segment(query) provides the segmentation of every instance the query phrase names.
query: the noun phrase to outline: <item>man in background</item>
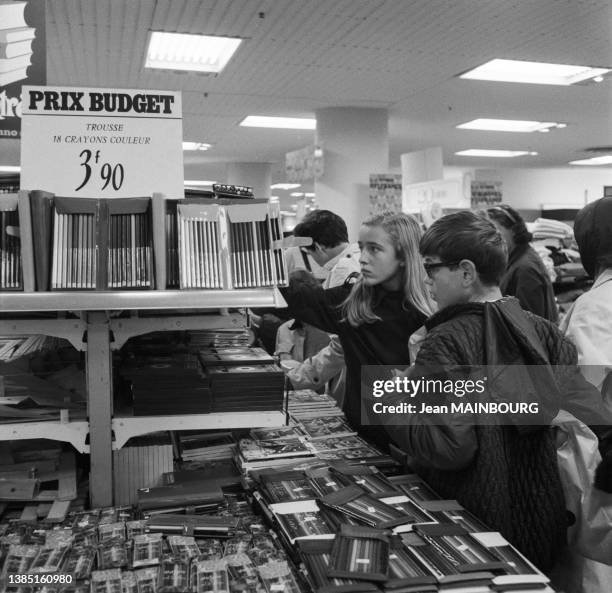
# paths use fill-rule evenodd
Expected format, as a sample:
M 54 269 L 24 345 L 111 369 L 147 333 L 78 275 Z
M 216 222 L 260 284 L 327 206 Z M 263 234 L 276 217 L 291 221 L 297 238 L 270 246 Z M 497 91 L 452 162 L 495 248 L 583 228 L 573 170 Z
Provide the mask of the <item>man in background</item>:
M 322 388 L 329 379 L 336 376 L 331 387 L 333 396 L 340 401 L 343 395 L 344 385 L 340 374 L 344 367 L 343 352 L 338 342 L 329 347 L 332 336 L 315 328 L 291 320 L 280 326 L 277 334 L 276 351 L 288 376 L 295 388 Z M 317 264 L 327 272 L 327 276 L 323 282 L 323 289 L 332 288 L 349 281 L 359 273 L 360 269 L 359 259 L 360 251 L 357 244 L 349 243 L 347 227 L 343 219 L 329 210 L 316 210 L 307 214 L 294 230 L 295 237 L 307 237 L 312 239 L 312 244 L 301 249 Z

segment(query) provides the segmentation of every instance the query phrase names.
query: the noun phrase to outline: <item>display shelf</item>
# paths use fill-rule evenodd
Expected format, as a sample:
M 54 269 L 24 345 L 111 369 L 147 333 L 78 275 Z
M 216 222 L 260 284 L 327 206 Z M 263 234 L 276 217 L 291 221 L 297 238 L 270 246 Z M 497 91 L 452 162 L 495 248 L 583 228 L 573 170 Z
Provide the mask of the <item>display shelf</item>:
M 219 430 L 260 427 L 278 427 L 287 423 L 287 418 L 285 413 L 281 411 L 260 411 L 258 412 L 234 412 L 182 415 L 148 416 L 135 417 L 131 416 L 115 416 L 112 421 L 112 429 L 114 436 L 113 449 L 121 449 L 130 438 L 152 432 L 163 431 L 192 430 Z
M 195 330 L 203 328 L 210 329 L 234 329 L 245 325 L 245 315 L 238 313 L 224 313 L 226 314 L 188 315 L 166 315 L 158 317 L 148 317 L 134 316 L 127 319 L 120 318 L 110 319 L 110 328 L 113 338 L 111 349 L 116 350 L 121 349 L 127 340 L 133 337 L 156 331 L 176 331 Z
M 78 350 L 86 351 L 86 375 L 89 422 L 15 423 L 0 426 L 0 439 L 48 438 L 72 443 L 78 451 L 90 453 L 90 502 L 93 508 L 112 505 L 113 480 L 112 449 L 121 447 L 133 436 L 159 430 L 216 429 L 278 426 L 287 422 L 283 412 L 271 412 L 143 417 L 120 417 L 113 419 L 112 362 L 111 350 L 121 347 L 129 337 L 153 331 L 239 327 L 240 314 L 210 315 L 206 311 L 249 308 L 285 307 L 286 303 L 277 287 L 233 290 L 154 290 L 132 291 L 0 293 L 0 313 L 8 314 L 0 322 L 0 336 L 5 329 L 8 334 L 46 334 L 68 338 Z M 27 317 L 28 312 L 57 312 L 59 318 L 41 320 Z M 112 312 L 131 311 L 130 317 L 118 317 Z M 66 319 L 64 312 L 78 313 L 78 319 Z M 85 441 L 89 433 L 89 446 Z
M 286 303 L 277 288 L 259 288 L 257 289 L 222 290 L 161 290 L 80 292 L 76 291 L 17 293 L 0 293 L 0 312 L 81 311 L 153 310 L 158 309 L 212 309 L 254 307 L 285 307 Z
M 89 424 L 86 420 L 64 421 L 48 421 L 18 422 L 12 423 L 0 424 L 0 440 L 13 440 L 36 439 L 42 438 L 71 443 L 78 452 L 82 453 L 89 453 L 89 446 L 86 442 L 89 432 Z

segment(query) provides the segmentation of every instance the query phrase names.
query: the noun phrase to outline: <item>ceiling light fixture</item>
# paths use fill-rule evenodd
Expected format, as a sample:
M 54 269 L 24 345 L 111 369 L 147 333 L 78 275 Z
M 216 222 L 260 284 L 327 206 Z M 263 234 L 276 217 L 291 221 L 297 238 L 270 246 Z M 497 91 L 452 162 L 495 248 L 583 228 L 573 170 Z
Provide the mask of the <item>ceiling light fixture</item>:
M 152 68 L 216 73 L 221 72 L 237 49 L 242 40 L 237 38 L 152 31 L 150 35 L 145 64 L 145 68 Z
M 536 132 L 547 132 L 553 128 L 563 128 L 567 125 L 554 122 L 546 122 L 523 120 L 497 119 L 485 118 L 479 118 L 474 120 L 457 125 L 456 127 L 460 129 L 465 129 L 489 131 L 498 131 L 524 133 Z
M 293 192 L 289 194 L 291 195 L 289 196 L 294 197 L 303 197 L 304 195 L 304 193 L 302 192 Z
M 246 127 L 282 128 L 289 129 L 305 129 L 312 130 L 316 129 L 316 119 L 312 118 L 302 118 L 280 117 L 249 115 L 242 120 L 239 125 Z
M 22 170 L 20 166 L 16 166 L 0 165 L 0 172 L 5 173 L 18 173 Z
M 454 153 L 457 155 L 462 156 L 482 157 L 505 158 L 509 158 L 528 155 L 529 156 L 534 156 L 538 154 L 537 152 L 529 151 L 496 150 L 480 149 L 468 149 Z
M 603 165 L 607 165 L 612 164 L 612 155 L 608 155 L 604 156 L 594 157 L 591 158 L 572 161 L 569 162 L 570 165 L 588 165 L 592 166 Z
M 182 149 L 185 151 L 195 151 L 199 150 L 202 151 L 206 151 L 210 149 L 212 145 L 208 143 L 194 142 L 182 142 Z
M 287 190 L 296 189 L 302 185 L 298 183 L 276 183 L 270 186 L 271 189 L 276 189 Z
M 462 78 L 469 79 L 536 84 L 569 85 L 598 77 L 611 71 L 610 69 L 571 65 L 501 59 L 494 59 L 458 76 Z

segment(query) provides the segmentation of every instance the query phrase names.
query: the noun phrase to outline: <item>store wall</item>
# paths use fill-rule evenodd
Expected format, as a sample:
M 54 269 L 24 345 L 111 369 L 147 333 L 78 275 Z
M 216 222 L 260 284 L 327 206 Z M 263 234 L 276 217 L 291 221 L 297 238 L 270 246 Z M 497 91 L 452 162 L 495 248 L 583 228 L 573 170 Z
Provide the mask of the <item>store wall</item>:
M 502 182 L 503 201 L 516 207 L 528 209 L 539 208 L 543 205 L 558 205 L 572 207 L 580 207 L 603 196 L 603 185 L 612 185 L 612 169 L 606 168 L 581 168 L 547 169 L 494 169 L 496 176 L 493 180 L 498 180 Z M 477 170 L 465 168 L 445 167 L 444 178 L 458 177 L 467 172 L 477 176 Z

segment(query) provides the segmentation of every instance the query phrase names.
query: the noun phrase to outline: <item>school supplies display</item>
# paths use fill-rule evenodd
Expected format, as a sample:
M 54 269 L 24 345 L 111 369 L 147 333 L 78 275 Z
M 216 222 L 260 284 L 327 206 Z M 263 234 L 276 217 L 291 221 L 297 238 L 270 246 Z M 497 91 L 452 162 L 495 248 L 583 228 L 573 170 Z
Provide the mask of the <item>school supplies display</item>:
M 50 277 L 50 290 L 89 290 L 150 289 L 155 287 L 153 259 L 152 223 L 150 198 L 132 198 L 119 200 L 75 198 L 54 196 L 52 200 L 52 218 Z
M 176 205 L 177 244 L 169 243 L 168 255 L 176 250 L 178 257 L 179 287 L 184 289 L 197 288 L 228 289 L 272 286 L 286 284 L 288 280 L 286 264 L 281 246 L 280 211 L 277 204 L 255 199 L 211 199 L 180 200 Z M 174 231 L 166 231 L 166 240 L 174 241 Z M 174 219 L 174 207 L 170 207 L 170 225 Z M 164 223 L 169 222 L 164 211 Z
M 18 199 L 16 194 L 0 195 L 0 291 L 11 290 L 23 290 L 22 254 L 19 227 Z

